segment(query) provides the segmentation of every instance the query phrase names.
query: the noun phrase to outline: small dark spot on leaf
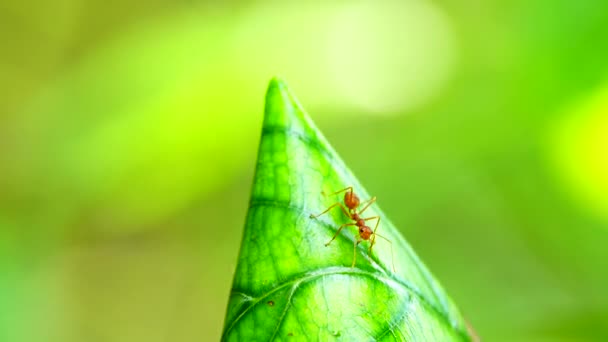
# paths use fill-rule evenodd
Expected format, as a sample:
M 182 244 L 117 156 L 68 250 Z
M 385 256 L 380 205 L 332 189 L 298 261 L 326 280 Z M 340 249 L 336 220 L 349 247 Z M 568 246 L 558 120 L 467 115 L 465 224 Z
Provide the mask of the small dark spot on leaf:
M 290 332 L 286 335 L 290 337 L 294 335 L 292 334 L 294 333 Z
M 274 306 L 275 302 L 274 304 L 274 301 L 271 300 L 266 303 L 270 306 Z
M 338 337 L 342 336 L 341 335 L 341 332 L 339 331 L 334 331 L 333 334 L 333 336 Z

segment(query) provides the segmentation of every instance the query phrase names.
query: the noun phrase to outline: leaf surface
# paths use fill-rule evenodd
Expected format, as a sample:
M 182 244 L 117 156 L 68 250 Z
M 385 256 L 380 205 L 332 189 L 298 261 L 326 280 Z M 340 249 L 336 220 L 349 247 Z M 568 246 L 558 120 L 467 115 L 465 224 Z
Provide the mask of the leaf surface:
M 330 193 L 352 185 L 362 201 L 371 198 L 325 139 L 281 80 L 273 79 L 268 88 L 263 126 L 251 198 L 241 248 L 225 321 L 223 340 L 231 341 L 312 340 L 324 341 L 331 340 L 358 341 L 374 340 L 421 341 L 471 341 L 462 317 L 453 303 L 391 222 L 376 204 L 371 205 L 362 217 L 381 216 L 378 232 L 393 242 L 395 273 L 392 269 L 390 243 L 378 238 L 371 254 L 367 240 L 356 247 L 356 266 L 352 267 L 354 242 L 359 235 L 355 227 L 345 227 L 329 246 L 325 246 L 341 225 L 351 221 L 338 207 L 315 219 L 310 218 L 311 213 L 318 214 L 334 203 L 343 200 L 343 195 L 323 196 L 321 192 Z

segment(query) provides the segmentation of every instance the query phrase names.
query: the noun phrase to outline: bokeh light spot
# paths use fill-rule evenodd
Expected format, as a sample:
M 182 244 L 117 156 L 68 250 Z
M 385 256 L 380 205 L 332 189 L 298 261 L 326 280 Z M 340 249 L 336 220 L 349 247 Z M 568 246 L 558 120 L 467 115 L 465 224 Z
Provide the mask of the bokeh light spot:
M 454 55 L 453 35 L 446 16 L 439 8 L 426 1 L 408 1 L 406 2 L 359 2 L 351 3 L 336 14 L 329 32 L 328 43 L 329 72 L 337 89 L 347 101 L 365 111 L 375 113 L 399 113 L 425 103 L 437 92 L 447 79 L 453 63 Z
M 608 221 L 608 86 L 573 108 L 568 115 L 551 127 L 551 157 L 555 161 L 560 178 L 575 198 L 592 213 L 602 219 Z
M 447 81 L 454 64 L 455 52 L 454 35 L 447 16 L 441 8 L 423 0 L 403 2 L 331 2 L 321 10 L 316 3 L 262 2 L 236 22 L 232 44 L 233 70 L 244 76 L 242 82 L 264 83 L 270 76 L 277 75 L 290 80 L 293 87 L 312 112 L 367 114 L 399 114 L 428 102 Z

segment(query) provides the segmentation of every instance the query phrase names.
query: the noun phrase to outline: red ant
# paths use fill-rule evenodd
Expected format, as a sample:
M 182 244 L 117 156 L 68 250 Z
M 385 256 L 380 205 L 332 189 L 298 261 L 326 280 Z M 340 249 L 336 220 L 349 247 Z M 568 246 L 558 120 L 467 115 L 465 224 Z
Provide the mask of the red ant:
M 353 223 L 346 223 L 340 226 L 330 241 L 324 245 L 327 246 L 335 239 L 343 228 L 347 226 L 357 226 L 358 230 L 359 236 L 354 243 L 353 262 L 351 267 L 354 267 L 356 262 L 356 249 L 358 244 L 365 240 L 371 240 L 369 251 L 370 254 L 375 243 L 375 237 L 378 236 L 390 243 L 391 250 L 392 266 L 393 272 L 395 272 L 393 250 L 391 241 L 385 237 L 376 233 L 380 222 L 380 217 L 376 216 L 365 218 L 361 218 L 361 214 L 373 203 L 377 200 L 375 196 L 365 202 L 362 209 L 358 211 L 357 209 L 361 203 L 359 197 L 354 193 L 352 185 L 346 188 L 328 195 L 331 196 L 346 191 L 344 198 L 344 204 L 337 202 L 332 205 L 320 214 L 316 215 L 311 214 L 310 218 L 316 218 L 328 212 L 336 206 L 340 206 L 345 215 L 355 222 Z M 377 220 L 373 230 L 365 224 L 365 221 L 373 220 Z

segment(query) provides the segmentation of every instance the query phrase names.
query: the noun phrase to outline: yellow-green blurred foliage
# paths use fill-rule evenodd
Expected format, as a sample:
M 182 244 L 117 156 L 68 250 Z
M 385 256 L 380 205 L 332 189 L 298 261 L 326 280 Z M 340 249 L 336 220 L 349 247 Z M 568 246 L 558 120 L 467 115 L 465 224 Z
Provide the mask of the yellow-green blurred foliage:
M 482 337 L 489 341 L 607 341 L 608 333 L 608 1 L 572 1 L 432 1 L 424 0 L 351 2 L 183 1 L 158 0 L 117 2 L 66 0 L 39 2 L 8 0 L 0 3 L 0 341 L 211 341 L 219 339 L 254 168 L 266 84 L 272 75 L 283 75 L 332 143 L 437 276 Z

